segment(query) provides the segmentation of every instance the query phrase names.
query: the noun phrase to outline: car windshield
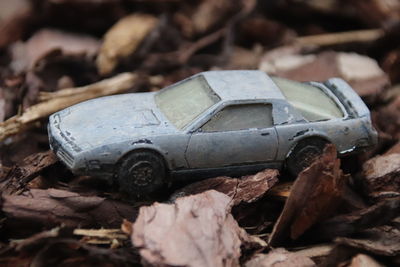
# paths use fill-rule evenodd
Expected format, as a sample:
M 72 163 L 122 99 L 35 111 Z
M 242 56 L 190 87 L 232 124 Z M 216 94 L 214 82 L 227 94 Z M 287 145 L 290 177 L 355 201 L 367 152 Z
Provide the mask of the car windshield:
M 276 77 L 272 77 L 273 80 L 280 89 L 283 94 L 286 98 L 288 102 L 298 110 L 303 116 L 303 117 L 309 121 L 315 121 L 326 120 L 343 117 L 344 115 L 342 111 L 335 101 L 325 93 L 320 88 L 313 86 L 309 84 L 292 81 L 285 79 Z
M 162 90 L 155 95 L 155 102 L 158 107 L 165 115 L 177 128 L 182 129 L 206 110 L 221 100 L 212 89 L 211 89 L 203 76 L 200 75 L 193 78 L 188 79 Z

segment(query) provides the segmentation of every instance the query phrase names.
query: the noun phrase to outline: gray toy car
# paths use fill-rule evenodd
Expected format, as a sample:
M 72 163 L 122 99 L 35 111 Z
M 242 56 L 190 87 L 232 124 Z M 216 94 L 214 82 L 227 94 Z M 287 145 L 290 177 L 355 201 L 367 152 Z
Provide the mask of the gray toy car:
M 344 80 L 334 78 L 322 83 L 315 82 L 301 83 L 275 77 L 271 77 L 260 71 L 241 71 L 210 71 L 197 74 L 157 92 L 125 94 L 94 99 L 67 108 L 50 116 L 48 128 L 51 147 L 60 159 L 75 173 L 104 177 L 117 182 L 123 191 L 144 193 L 158 189 L 169 177 L 183 177 L 187 179 L 198 176 L 207 177 L 223 174 L 234 174 L 257 171 L 266 168 L 280 168 L 285 165 L 295 175 L 306 167 L 315 156 L 321 153 L 326 143 L 334 143 L 340 155 L 351 153 L 376 145 L 378 135 L 371 125 L 369 110 L 360 98 Z

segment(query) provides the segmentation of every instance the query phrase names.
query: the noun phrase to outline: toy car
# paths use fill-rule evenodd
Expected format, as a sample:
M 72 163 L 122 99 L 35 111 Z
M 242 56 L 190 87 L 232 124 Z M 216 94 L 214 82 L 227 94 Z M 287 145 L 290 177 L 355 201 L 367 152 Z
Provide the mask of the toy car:
M 371 125 L 369 110 L 360 98 L 344 80 L 334 78 L 322 83 L 317 82 L 301 83 L 275 77 L 271 77 L 260 71 L 239 71 L 214 71 L 202 72 L 156 92 L 124 94 L 93 99 L 67 108 L 50 116 L 48 128 L 51 147 L 60 159 L 75 173 L 104 177 L 117 182 L 123 191 L 144 193 L 157 189 L 170 177 L 208 177 L 216 175 L 256 171 L 266 168 L 287 166 L 291 173 L 296 174 L 309 165 L 312 159 L 321 152 L 327 143 L 333 143 L 341 156 L 375 145 L 377 141 L 377 134 Z

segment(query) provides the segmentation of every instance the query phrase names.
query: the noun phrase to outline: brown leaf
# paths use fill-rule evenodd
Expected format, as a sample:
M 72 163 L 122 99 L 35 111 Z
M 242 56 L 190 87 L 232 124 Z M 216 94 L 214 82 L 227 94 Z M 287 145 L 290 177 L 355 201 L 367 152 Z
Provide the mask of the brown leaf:
M 340 160 L 336 158 L 337 151 L 333 145 L 328 145 L 325 149 L 323 155 L 318 159 L 308 168 L 301 172 L 292 187 L 290 195 L 286 202 L 283 210 L 275 225 L 270 238 L 270 244 L 274 246 L 283 242 L 288 237 L 294 240 L 300 236 L 308 229 L 317 222 L 328 217 L 333 214 L 341 199 L 344 189 L 344 185 L 348 178 L 340 169 Z
M 278 248 L 273 250 L 267 254 L 259 254 L 254 257 L 250 261 L 246 262 L 245 267 L 268 267 L 272 266 L 277 267 L 283 267 L 287 266 L 298 267 L 311 267 L 317 265 L 308 257 L 289 252 L 282 248 Z
M 70 227 L 93 227 L 97 226 L 108 227 L 119 227 L 124 218 L 132 218 L 135 212 L 135 208 L 130 205 L 120 202 L 96 196 L 84 196 L 77 193 L 62 190 L 52 189 L 45 190 L 33 189 L 21 195 L 2 195 L 3 200 L 2 209 L 6 217 L 13 222 L 23 221 L 45 226 L 54 226 L 59 224 L 63 224 Z
M 393 154 L 377 156 L 369 160 L 363 164 L 363 170 L 362 175 L 360 179 L 363 186 L 365 192 L 369 195 L 374 197 L 388 195 L 400 195 L 400 154 L 398 153 L 391 153 Z
M 111 73 L 117 65 L 120 60 L 133 54 L 144 39 L 156 26 L 158 22 L 157 18 L 151 15 L 145 14 L 133 14 L 123 18 L 119 21 L 105 34 L 103 43 L 101 47 L 100 52 L 97 58 L 97 68 L 100 74 L 105 75 Z
M 34 69 L 40 61 L 50 55 L 61 53 L 64 56 L 76 56 L 81 57 L 83 56 L 92 57 L 97 54 L 97 52 L 100 46 L 100 42 L 96 39 L 90 36 L 74 34 L 50 29 L 42 29 L 33 35 L 27 42 L 14 44 L 11 49 L 13 60 L 10 66 L 17 72 L 21 72 Z
M 268 190 L 278 182 L 278 177 L 279 171 L 274 169 L 266 169 L 254 175 L 250 175 L 244 176 L 238 179 L 224 176 L 203 180 L 189 185 L 175 192 L 173 198 L 196 194 L 212 189 L 227 195 L 233 199 L 233 205 L 239 205 L 241 202 L 250 203 L 254 202 L 261 198 Z
M 166 204 L 156 203 L 151 206 L 141 208 L 137 219 L 133 226 L 132 243 L 138 248 L 143 259 L 148 263 L 155 266 L 238 266 L 241 253 L 240 246 L 248 237 L 244 230 L 240 228 L 230 213 L 232 199 L 221 193 L 211 190 L 200 194 L 177 199 L 174 204 Z

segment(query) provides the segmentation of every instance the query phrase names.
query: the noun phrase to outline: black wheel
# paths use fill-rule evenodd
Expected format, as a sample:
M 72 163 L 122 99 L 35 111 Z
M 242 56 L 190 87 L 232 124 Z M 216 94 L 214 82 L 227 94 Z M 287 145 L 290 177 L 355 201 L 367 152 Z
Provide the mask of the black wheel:
M 286 161 L 286 165 L 290 173 L 296 177 L 303 170 L 311 165 L 314 160 L 322 154 L 324 147 L 329 143 L 323 139 L 317 138 L 311 138 L 305 139 L 300 141 L 295 147 L 290 154 Z
M 138 194 L 149 193 L 153 192 L 162 187 L 164 183 L 166 173 L 163 159 L 155 153 L 148 151 L 139 151 L 137 152 L 133 152 L 125 157 L 119 167 L 118 173 L 117 173 L 120 190 L 129 193 Z

